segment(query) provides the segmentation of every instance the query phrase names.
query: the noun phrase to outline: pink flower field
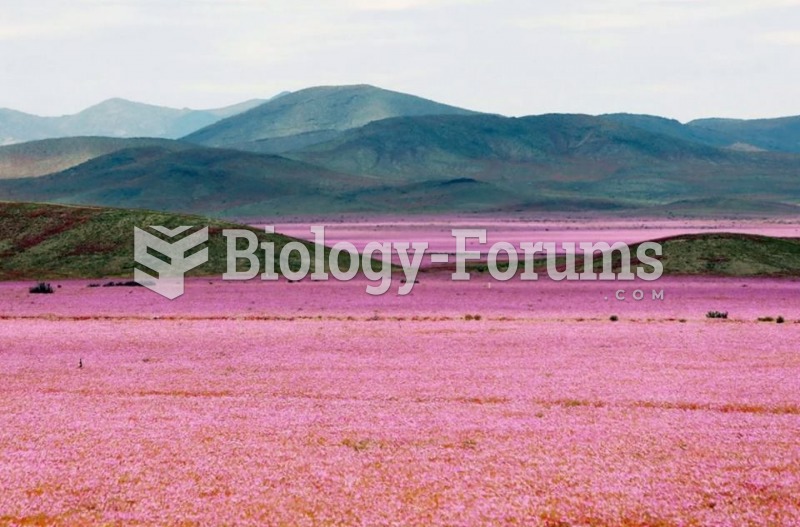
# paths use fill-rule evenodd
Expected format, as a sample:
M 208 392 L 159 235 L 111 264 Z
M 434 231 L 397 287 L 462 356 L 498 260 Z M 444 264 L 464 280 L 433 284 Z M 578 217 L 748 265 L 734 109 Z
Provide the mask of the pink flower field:
M 503 241 L 517 244 L 524 241 L 536 241 L 562 243 L 567 242 L 578 243 L 584 241 L 613 243 L 618 242 L 633 243 L 690 233 L 707 233 L 720 232 L 754 234 L 775 237 L 800 238 L 800 228 L 794 219 L 777 218 L 768 220 L 746 219 L 706 219 L 702 220 L 668 219 L 617 220 L 604 218 L 541 218 L 528 220 L 479 216 L 438 216 L 424 218 L 361 218 L 356 221 L 299 221 L 275 224 L 276 231 L 299 238 L 313 239 L 310 229 L 311 225 L 325 224 L 326 240 L 329 244 L 348 240 L 361 250 L 368 242 L 376 240 L 395 242 L 427 241 L 431 251 L 455 252 L 455 244 L 452 228 L 482 228 L 487 230 L 487 244 L 480 245 L 472 239 L 467 242 L 468 249 L 481 251 L 484 255 L 493 243 Z M 274 224 L 268 221 L 251 219 L 250 223 L 257 227 Z
M 88 288 L 85 281 L 54 282 L 55 295 L 28 295 L 28 283 L 0 283 L 0 525 L 294 525 L 757 526 L 800 526 L 800 282 L 789 280 L 740 280 L 665 278 L 642 289 L 664 289 L 664 300 L 615 301 L 616 283 L 491 282 L 483 277 L 463 284 L 429 272 L 408 297 L 366 295 L 363 282 L 235 283 L 201 279 L 188 280 L 185 296 L 170 302 L 142 288 Z M 728 310 L 729 320 L 705 319 L 708 310 Z M 786 323 L 760 322 L 756 318 L 780 315 Z

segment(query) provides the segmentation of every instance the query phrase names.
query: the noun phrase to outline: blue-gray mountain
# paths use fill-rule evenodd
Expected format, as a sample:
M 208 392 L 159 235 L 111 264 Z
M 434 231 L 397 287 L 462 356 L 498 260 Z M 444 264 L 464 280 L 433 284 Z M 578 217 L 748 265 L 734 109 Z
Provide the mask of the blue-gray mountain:
M 432 115 L 469 115 L 475 112 L 447 105 L 410 95 L 365 85 L 331 86 L 314 87 L 283 95 L 243 113 L 230 117 L 187 136 L 184 140 L 208 146 L 233 148 L 264 153 L 278 153 L 293 150 L 335 138 L 341 131 L 360 127 L 369 123 L 392 117 Z
M 751 151 L 761 150 L 800 153 L 800 116 L 768 119 L 743 120 L 737 119 L 699 119 L 683 124 L 675 120 L 655 116 L 631 114 L 609 114 L 602 117 L 646 130 L 706 144 L 738 150 Z
M 225 118 L 247 110 L 263 103 L 264 99 L 255 99 L 224 108 L 205 110 L 179 109 L 149 105 L 116 98 L 105 101 L 75 114 L 56 117 L 43 117 L 6 109 L 0 109 L 0 145 L 52 138 L 82 136 L 137 137 L 178 138 Z

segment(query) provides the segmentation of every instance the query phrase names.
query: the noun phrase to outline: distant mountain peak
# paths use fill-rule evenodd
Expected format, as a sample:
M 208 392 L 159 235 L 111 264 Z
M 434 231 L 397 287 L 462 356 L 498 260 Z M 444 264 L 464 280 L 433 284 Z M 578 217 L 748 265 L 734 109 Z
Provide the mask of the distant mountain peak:
M 283 139 L 294 136 L 310 137 L 325 132 L 350 130 L 385 118 L 427 115 L 474 114 L 474 112 L 419 97 L 366 84 L 315 86 L 292 92 L 272 99 L 248 111 L 221 121 L 186 137 L 187 141 L 210 146 L 238 146 L 274 139 Z
M 116 105 L 141 104 L 145 104 L 118 97 L 111 97 L 93 106 Z
M 154 105 L 130 100 L 118 97 L 114 97 L 102 101 L 75 114 L 52 117 L 45 117 L 23 113 L 13 110 L 0 110 L 0 145 L 55 138 L 86 136 L 175 138 L 180 137 L 218 121 L 262 104 L 266 100 L 254 99 L 222 108 L 199 110 L 184 108 L 180 109 Z

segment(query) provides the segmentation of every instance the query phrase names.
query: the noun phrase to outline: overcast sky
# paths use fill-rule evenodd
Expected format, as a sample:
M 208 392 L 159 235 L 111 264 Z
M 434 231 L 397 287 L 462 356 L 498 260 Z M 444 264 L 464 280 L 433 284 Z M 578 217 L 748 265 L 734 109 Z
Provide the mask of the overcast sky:
M 315 85 L 367 83 L 477 110 L 517 115 L 563 112 L 603 113 L 622 111 L 663 115 L 685 120 L 703 116 L 756 117 L 800 114 L 800 0 L 217 0 L 0 0 L 0 106 L 45 115 L 71 113 L 110 97 L 118 97 L 174 107 L 215 107 Z

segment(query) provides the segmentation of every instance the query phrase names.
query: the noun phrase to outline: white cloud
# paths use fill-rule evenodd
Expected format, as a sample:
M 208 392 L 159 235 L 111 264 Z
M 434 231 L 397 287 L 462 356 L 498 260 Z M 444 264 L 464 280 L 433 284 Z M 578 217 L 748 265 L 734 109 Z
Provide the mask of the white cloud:
M 129 24 L 131 13 L 130 9 L 120 5 L 109 5 L 97 10 L 85 11 L 66 6 L 57 2 L 43 2 L 37 5 L 38 9 L 33 9 L 28 5 L 19 9 L 7 8 L 3 10 L 3 14 L 0 20 L 0 40 L 6 41 L 35 39 L 40 40 L 53 40 L 80 35 L 99 30 L 104 30 Z
M 591 1 L 578 1 L 562 3 L 555 9 L 537 16 L 523 18 L 516 21 L 518 26 L 529 29 L 554 28 L 571 31 L 581 32 L 638 29 L 648 28 L 659 29 L 669 25 L 693 24 L 721 19 L 746 16 L 754 13 L 796 6 L 800 6 L 800 0 L 608 0 L 603 2 Z
M 446 7 L 454 7 L 472 4 L 477 4 L 487 0 L 338 0 L 341 6 L 347 8 L 365 11 L 398 11 L 416 9 L 430 9 Z
M 213 107 L 312 85 L 367 82 L 477 109 L 517 115 L 553 111 L 640 111 L 686 118 L 717 114 L 736 116 L 799 113 L 792 87 L 800 83 L 799 42 L 800 0 L 140 0 L 0 0 L 0 72 L 0 106 L 47 114 L 67 113 L 114 95 L 170 106 Z
M 771 44 L 781 46 L 800 46 L 800 31 L 776 31 L 774 32 L 768 32 L 762 33 L 757 36 L 757 40 Z

